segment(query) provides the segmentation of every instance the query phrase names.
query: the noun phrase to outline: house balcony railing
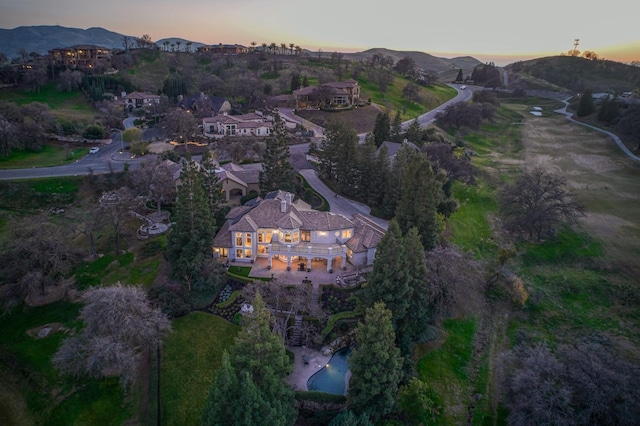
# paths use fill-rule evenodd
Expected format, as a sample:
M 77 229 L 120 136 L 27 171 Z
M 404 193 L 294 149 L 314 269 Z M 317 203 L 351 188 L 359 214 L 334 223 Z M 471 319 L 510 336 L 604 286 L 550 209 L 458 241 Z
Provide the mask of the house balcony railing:
M 346 254 L 346 246 L 337 244 L 313 244 L 307 243 L 291 244 L 273 243 L 269 245 L 269 253 L 274 254 L 292 254 L 303 255 L 307 254 L 325 256 L 334 256 Z

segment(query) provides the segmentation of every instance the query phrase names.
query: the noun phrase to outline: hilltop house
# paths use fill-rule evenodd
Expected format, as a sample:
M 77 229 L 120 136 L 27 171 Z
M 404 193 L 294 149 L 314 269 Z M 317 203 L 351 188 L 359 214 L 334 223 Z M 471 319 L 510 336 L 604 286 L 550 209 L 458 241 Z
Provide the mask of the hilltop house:
M 64 66 L 70 69 L 77 69 L 86 70 L 100 68 L 105 68 L 110 66 L 111 58 L 111 50 L 105 47 L 93 45 L 76 45 L 68 47 L 49 50 L 49 56 L 54 66 Z
M 213 249 L 214 257 L 227 258 L 235 262 L 252 263 L 258 258 L 267 258 L 268 268 L 272 268 L 274 259 L 285 264 L 289 268 L 295 263 L 310 271 L 312 260 L 325 261 L 327 271 L 345 267 L 347 259 L 351 264 L 364 265 L 372 265 L 376 247 L 385 231 L 359 214 L 352 220 L 342 215 L 314 210 L 307 204 L 299 200 L 294 201 L 294 194 L 282 191 L 275 191 L 266 195 L 264 199 L 259 197 L 242 206 L 232 208 L 226 216 L 227 221 L 215 237 Z
M 360 104 L 360 87 L 356 81 L 351 78 L 343 82 L 331 82 L 322 84 L 318 86 L 309 86 L 293 91 L 293 95 L 295 100 L 296 108 L 304 108 L 321 106 L 342 107 L 348 107 Z
M 241 54 L 248 53 L 249 49 L 244 46 L 236 44 L 224 44 L 220 43 L 216 45 L 204 45 L 197 48 L 197 53 L 208 53 L 226 55 L 236 55 Z
M 226 136 L 268 136 L 271 132 L 273 128 L 273 124 L 271 119 L 267 119 L 263 115 L 254 113 L 239 115 L 229 115 L 225 114 L 216 116 L 203 118 L 202 122 L 204 135 L 208 137 L 220 138 Z

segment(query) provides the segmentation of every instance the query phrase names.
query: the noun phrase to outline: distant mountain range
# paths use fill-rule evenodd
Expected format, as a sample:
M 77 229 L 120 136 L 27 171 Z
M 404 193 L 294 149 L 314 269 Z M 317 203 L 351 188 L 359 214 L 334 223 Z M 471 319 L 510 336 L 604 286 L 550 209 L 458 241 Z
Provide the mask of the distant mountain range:
M 0 51 L 10 58 L 18 56 L 19 50 L 23 48 L 28 52 L 35 52 L 39 54 L 46 54 L 51 49 L 71 46 L 81 44 L 92 44 L 110 48 L 123 48 L 124 35 L 98 27 L 85 29 L 71 28 L 59 26 L 23 26 L 12 29 L 0 29 Z
M 18 56 L 19 50 L 23 48 L 28 52 L 35 52 L 39 54 L 46 54 L 51 49 L 82 44 L 92 44 L 110 48 L 123 48 L 125 35 L 97 27 L 85 29 L 72 28 L 57 26 L 24 26 L 11 29 L 0 29 L 0 51 L 10 58 Z M 356 53 L 344 53 L 345 59 L 365 59 L 376 53 L 392 57 L 396 62 L 406 56 L 411 57 L 419 68 L 440 72 L 457 69 L 470 69 L 482 63 L 476 59 L 469 56 L 449 59 L 436 57 L 424 52 L 408 51 L 397 51 L 380 48 L 376 48 Z M 177 45 L 180 41 L 180 49 L 185 51 L 187 42 L 191 43 L 191 50 L 206 44 L 175 37 L 162 39 L 155 42 L 158 47 L 164 48 L 164 41 Z M 138 36 L 127 36 L 134 39 Z

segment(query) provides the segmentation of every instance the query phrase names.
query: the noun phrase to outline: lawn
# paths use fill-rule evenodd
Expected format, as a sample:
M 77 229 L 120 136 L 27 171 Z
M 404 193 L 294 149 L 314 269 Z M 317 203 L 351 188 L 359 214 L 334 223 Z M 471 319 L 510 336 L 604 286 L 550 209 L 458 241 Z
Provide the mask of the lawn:
M 0 158 L 0 169 L 10 169 L 40 167 L 44 167 L 57 166 L 73 162 L 86 156 L 89 151 L 89 147 L 77 147 L 73 148 L 60 145 L 55 145 L 45 144 L 38 152 L 26 151 L 13 151 L 9 156 Z
M 119 425 L 132 415 L 132 401 L 125 402 L 122 389 L 117 379 L 99 380 L 84 378 L 80 381 L 60 374 L 52 367 L 51 358 L 66 335 L 62 331 L 54 332 L 43 338 L 31 337 L 26 331 L 47 324 L 58 323 L 68 328 L 78 325 L 77 316 L 81 305 L 65 302 L 57 302 L 46 306 L 32 308 L 24 307 L 15 309 L 3 317 L 0 329 L 0 374 L 2 378 L 4 401 L 12 401 L 0 405 L 0 418 L 8 418 L 1 410 L 10 410 L 12 418 L 32 419 L 35 424 L 60 425 Z
M 33 102 L 40 102 L 48 105 L 53 115 L 57 118 L 63 118 L 74 121 L 92 122 L 96 113 L 95 109 L 91 104 L 79 90 L 68 92 L 59 92 L 56 88 L 55 83 L 49 83 L 41 87 L 39 91 L 28 90 L 24 89 L 5 89 L 0 92 L 0 99 L 5 101 L 14 102 L 19 105 L 24 105 Z
M 200 312 L 193 312 L 188 315 L 173 321 L 173 332 L 166 340 L 162 354 L 161 380 L 162 424 L 186 426 L 201 424 L 201 413 L 216 373 L 220 365 L 223 351 L 230 347 L 239 329 L 240 328 L 216 316 Z

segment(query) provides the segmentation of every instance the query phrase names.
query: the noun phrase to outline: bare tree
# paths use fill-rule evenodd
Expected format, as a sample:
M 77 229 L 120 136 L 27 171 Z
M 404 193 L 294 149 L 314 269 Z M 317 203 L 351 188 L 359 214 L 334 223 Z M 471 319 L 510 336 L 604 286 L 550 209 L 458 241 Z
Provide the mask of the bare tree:
M 105 220 L 112 226 L 114 237 L 114 252 L 116 256 L 120 254 L 120 245 L 121 239 L 127 231 L 132 209 L 138 204 L 138 200 L 134 198 L 131 192 L 128 188 L 125 187 L 103 194 L 99 202 L 99 209 Z
M 539 241 L 542 237 L 552 234 L 558 226 L 568 222 L 575 222 L 577 218 L 584 215 L 584 208 L 578 203 L 573 200 L 573 194 L 566 189 L 566 182 L 564 178 L 546 172 L 541 168 L 536 168 L 530 172 L 525 172 L 513 183 L 505 186 L 500 192 L 499 196 L 505 229 L 513 233 L 525 235 L 529 238 L 535 238 Z
M 428 270 L 427 277 L 433 302 L 433 320 L 437 321 L 452 315 L 473 313 L 478 312 L 484 303 L 483 280 L 483 270 L 480 264 L 474 260 L 471 254 L 460 252 L 456 247 L 446 247 L 438 246 L 433 250 L 426 253 L 426 262 Z
M 81 84 L 83 75 L 81 72 L 77 71 L 66 70 L 59 74 L 59 83 L 57 87 L 58 91 L 69 92 L 79 89 Z
M 82 300 L 85 304 L 80 313 L 80 318 L 86 326 L 79 333 L 65 340 L 53 358 L 53 364 L 63 372 L 77 376 L 84 374 L 94 377 L 102 377 L 119 376 L 122 384 L 126 389 L 134 382 L 138 374 L 142 358 L 146 351 L 154 349 L 171 329 L 169 319 L 158 309 L 152 308 L 146 293 L 139 287 L 118 284 L 112 286 L 88 290 L 82 296 Z
M 155 163 L 142 163 L 140 168 L 131 173 L 131 178 L 134 185 L 140 194 L 145 195 L 156 203 L 158 216 L 161 213 L 161 204 L 171 202 L 175 200 L 176 192 L 175 182 L 173 178 L 173 173 L 169 164 L 158 159 Z
M 167 113 L 164 124 L 164 128 L 169 136 L 179 140 L 182 139 L 185 143 L 195 136 L 198 131 L 198 123 L 196 119 L 192 114 L 180 109 L 174 109 Z

